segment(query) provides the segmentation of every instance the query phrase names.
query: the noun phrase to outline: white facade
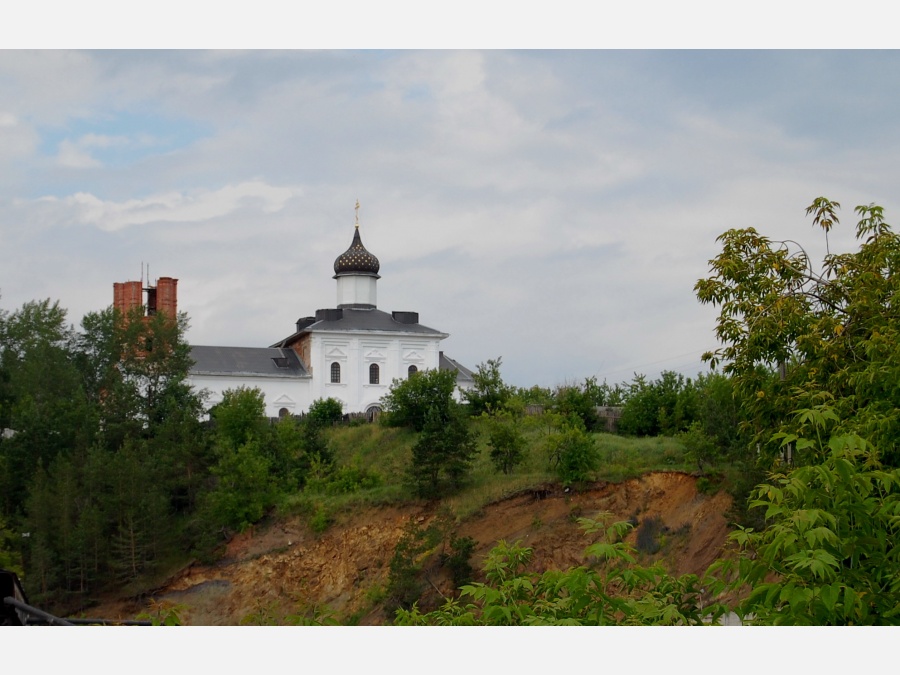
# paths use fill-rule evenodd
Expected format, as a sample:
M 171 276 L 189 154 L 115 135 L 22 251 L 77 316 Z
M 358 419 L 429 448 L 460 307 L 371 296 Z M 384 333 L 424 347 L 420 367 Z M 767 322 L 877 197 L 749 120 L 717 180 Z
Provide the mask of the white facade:
M 191 375 L 190 377 L 190 384 L 198 391 L 203 390 L 207 392 L 206 407 L 211 407 L 221 402 L 225 391 L 241 387 L 250 388 L 258 388 L 263 393 L 266 406 L 266 416 L 276 417 L 282 414 L 298 414 L 307 410 L 310 404 L 315 398 L 310 395 L 310 381 L 291 380 L 249 375 Z
M 411 365 L 418 371 L 439 368 L 439 342 L 445 336 L 424 338 L 416 335 L 368 334 L 344 334 L 335 332 L 312 335 L 312 373 L 311 400 L 330 397 L 341 401 L 346 412 L 364 412 L 379 405 L 380 399 L 387 394 L 394 379 L 406 379 Z M 332 372 L 335 363 L 339 366 L 340 372 L 339 382 L 332 382 Z M 372 371 L 372 366 L 377 367 L 377 376 Z
M 191 385 L 208 392 L 210 407 L 221 401 L 225 391 L 239 387 L 258 388 L 264 393 L 267 416 L 304 413 L 315 400 L 330 397 L 342 402 L 344 413 L 360 413 L 380 409 L 380 400 L 388 393 L 394 379 L 406 379 L 411 372 L 440 368 L 456 369 L 458 383 L 464 388 L 471 385 L 471 372 L 441 354 L 439 343 L 449 335 L 418 323 L 418 314 L 413 312 L 383 312 L 376 308 L 379 261 L 363 247 L 357 225 L 351 247 L 334 261 L 338 308 L 317 311 L 315 316 L 298 320 L 296 332 L 268 348 L 192 347 L 195 364 L 190 375 Z

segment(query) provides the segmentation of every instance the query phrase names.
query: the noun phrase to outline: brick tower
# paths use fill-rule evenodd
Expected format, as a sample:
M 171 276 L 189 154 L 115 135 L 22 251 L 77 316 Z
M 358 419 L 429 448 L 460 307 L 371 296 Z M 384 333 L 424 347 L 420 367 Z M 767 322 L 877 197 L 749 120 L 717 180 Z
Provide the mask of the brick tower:
M 114 283 L 114 300 L 113 305 L 123 316 L 127 316 L 137 307 L 143 307 L 142 314 L 146 317 L 153 316 L 159 312 L 164 313 L 174 319 L 177 315 L 177 286 L 178 280 L 170 277 L 159 277 L 155 286 L 148 283 L 147 287 L 142 287 L 142 282 L 136 281 L 118 282 Z

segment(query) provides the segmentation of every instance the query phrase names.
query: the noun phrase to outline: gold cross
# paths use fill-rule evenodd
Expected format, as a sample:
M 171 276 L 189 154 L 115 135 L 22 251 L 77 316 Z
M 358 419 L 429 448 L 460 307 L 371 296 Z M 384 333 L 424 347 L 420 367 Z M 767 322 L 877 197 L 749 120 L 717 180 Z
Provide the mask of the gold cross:
M 358 198 L 356 201 L 355 210 L 356 214 L 355 215 L 355 227 L 358 228 L 359 226 L 359 212 L 360 204 Z

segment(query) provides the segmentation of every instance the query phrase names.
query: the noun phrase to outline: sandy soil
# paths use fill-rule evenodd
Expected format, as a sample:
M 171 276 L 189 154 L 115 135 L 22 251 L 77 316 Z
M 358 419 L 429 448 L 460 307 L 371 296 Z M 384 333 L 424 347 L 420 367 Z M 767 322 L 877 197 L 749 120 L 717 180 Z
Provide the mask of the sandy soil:
M 239 535 L 230 541 L 224 558 L 213 566 L 191 565 L 154 594 L 154 602 L 179 605 L 183 623 L 191 625 L 234 625 L 244 623 L 283 623 L 290 614 L 308 615 L 322 608 L 344 619 L 351 616 L 362 625 L 389 624 L 389 619 L 375 602 L 387 581 L 389 560 L 409 518 L 426 525 L 436 514 L 426 506 L 376 508 L 348 515 L 320 535 L 313 534 L 299 519 L 283 521 Z M 712 496 L 698 494 L 694 477 L 676 472 L 659 472 L 619 484 L 599 483 L 579 493 L 566 493 L 556 485 L 525 492 L 488 506 L 457 526 L 457 535 L 473 537 L 477 544 L 471 563 L 478 570 L 485 554 L 500 540 L 520 541 L 534 550 L 533 570 L 562 569 L 584 563 L 583 550 L 592 542 L 577 524 L 577 517 L 595 517 L 604 512 L 612 512 L 614 520 L 631 520 L 637 524 L 657 516 L 667 530 L 666 545 L 658 554 L 673 573 L 701 573 L 721 554 L 729 529 L 725 515 L 731 499 L 723 493 Z M 447 571 L 435 563 L 428 568 L 429 584 L 421 602 L 425 610 L 453 591 Z M 121 619 L 133 617 L 148 606 L 146 600 L 104 603 L 90 611 L 92 615 Z

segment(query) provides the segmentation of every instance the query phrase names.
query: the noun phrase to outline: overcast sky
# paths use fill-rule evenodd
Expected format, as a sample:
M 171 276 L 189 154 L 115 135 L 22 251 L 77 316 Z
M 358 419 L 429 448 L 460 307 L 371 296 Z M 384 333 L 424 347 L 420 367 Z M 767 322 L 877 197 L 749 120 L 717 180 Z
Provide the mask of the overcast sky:
M 296 319 L 337 303 L 332 263 L 351 243 L 357 198 L 363 243 L 381 262 L 378 309 L 418 311 L 423 324 L 450 334 L 443 351 L 468 366 L 502 355 L 504 378 L 513 384 L 552 386 L 593 376 L 613 383 L 670 369 L 692 376 L 706 369 L 699 356 L 714 346 L 715 309 L 698 305 L 692 289 L 718 251 L 715 238 L 727 228 L 753 226 L 774 239 L 796 239 L 819 257 L 825 242 L 803 210 L 821 194 L 843 203 L 842 222 L 831 234 L 832 251 L 853 247 L 853 205 L 878 202 L 893 223 L 898 211 L 900 53 L 841 51 L 405 51 L 306 51 L 0 52 L 0 307 L 11 311 L 32 299 L 58 299 L 76 325 L 85 313 L 111 305 L 113 282 L 140 279 L 143 262 L 151 275 L 179 278 L 179 306 L 190 316 L 189 342 L 208 345 L 267 346 L 291 333 Z

